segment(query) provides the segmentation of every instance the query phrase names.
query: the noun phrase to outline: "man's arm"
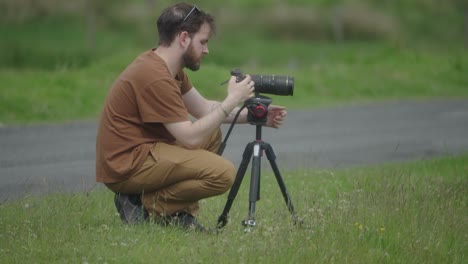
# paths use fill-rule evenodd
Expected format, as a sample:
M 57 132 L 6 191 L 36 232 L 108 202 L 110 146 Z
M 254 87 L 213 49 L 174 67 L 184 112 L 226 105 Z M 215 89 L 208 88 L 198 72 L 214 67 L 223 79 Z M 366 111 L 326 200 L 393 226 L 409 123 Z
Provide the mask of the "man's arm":
M 194 87 L 190 91 L 183 96 L 184 103 L 188 106 L 188 110 L 195 118 L 200 118 L 206 115 L 220 107 L 221 103 L 217 101 L 207 100 L 202 96 L 198 92 Z M 275 105 L 270 105 L 268 108 L 268 113 L 266 126 L 274 128 L 279 128 L 282 124 L 287 115 L 287 112 L 284 107 Z M 223 123 L 232 123 L 232 122 L 240 108 L 241 107 L 236 106 L 232 111 L 228 113 L 228 116 L 224 119 Z M 236 123 L 247 123 L 247 118 L 248 110 L 244 108 L 237 119 Z
M 186 106 L 190 114 L 199 119 L 213 111 L 216 111 L 216 108 L 220 107 L 221 102 L 209 100 L 205 99 L 194 87 L 190 91 L 183 95 L 183 99 Z M 287 112 L 284 107 L 275 105 L 270 105 L 268 111 L 267 123 L 266 126 L 274 128 L 279 128 L 282 124 L 287 115 Z M 236 106 L 232 111 L 228 113 L 228 117 L 224 119 L 223 123 L 232 123 L 233 119 L 241 107 Z M 247 116 L 248 110 L 244 108 L 237 119 L 236 123 L 247 123 Z
M 183 95 L 183 99 L 189 113 L 196 118 L 199 119 L 205 116 L 211 112 L 216 110 L 216 108 L 220 107 L 221 102 L 217 101 L 209 100 L 205 99 L 194 87 L 190 91 Z M 223 120 L 224 123 L 231 123 L 236 115 L 240 108 L 241 107 L 235 107 L 232 111 L 228 113 L 228 117 Z M 247 109 L 244 109 L 241 113 L 238 118 L 237 123 L 247 123 Z
M 225 121 L 237 105 L 253 96 L 253 84 L 249 75 L 242 81 L 237 84 L 235 77 L 231 77 L 228 86 L 228 95 L 224 101 L 217 104 L 212 101 L 207 100 L 203 97 L 193 88 L 183 96 L 184 103 L 189 113 L 198 119 L 195 122 L 187 121 L 175 123 L 167 123 L 163 124 L 176 139 L 178 143 L 189 149 L 196 149 Z

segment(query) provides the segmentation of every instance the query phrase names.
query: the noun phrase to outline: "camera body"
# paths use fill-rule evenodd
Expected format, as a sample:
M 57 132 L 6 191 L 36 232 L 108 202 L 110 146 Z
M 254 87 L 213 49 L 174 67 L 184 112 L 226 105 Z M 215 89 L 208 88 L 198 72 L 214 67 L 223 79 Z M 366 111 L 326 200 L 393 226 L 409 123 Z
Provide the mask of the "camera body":
M 272 101 L 272 99 L 268 97 L 260 95 L 259 93 L 266 93 L 278 95 L 293 95 L 294 83 L 294 78 L 287 76 L 265 75 L 250 75 L 255 84 L 255 97 L 245 101 L 244 104 L 248 111 L 247 119 L 250 124 L 255 125 L 266 125 L 268 113 L 268 108 Z M 231 71 L 231 75 L 236 77 L 236 82 L 242 81 L 245 77 L 240 69 L 235 69 Z

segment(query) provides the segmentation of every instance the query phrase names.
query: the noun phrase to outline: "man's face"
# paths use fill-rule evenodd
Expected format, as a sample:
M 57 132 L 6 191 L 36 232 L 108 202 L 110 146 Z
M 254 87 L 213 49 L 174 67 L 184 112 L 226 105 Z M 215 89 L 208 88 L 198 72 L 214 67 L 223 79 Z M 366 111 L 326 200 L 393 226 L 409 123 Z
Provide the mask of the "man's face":
M 208 24 L 204 23 L 198 32 L 194 34 L 189 45 L 189 46 L 183 56 L 183 61 L 186 67 L 193 71 L 197 71 L 200 67 L 201 61 L 204 56 L 209 53 L 208 46 L 208 42 L 211 35 L 211 30 Z

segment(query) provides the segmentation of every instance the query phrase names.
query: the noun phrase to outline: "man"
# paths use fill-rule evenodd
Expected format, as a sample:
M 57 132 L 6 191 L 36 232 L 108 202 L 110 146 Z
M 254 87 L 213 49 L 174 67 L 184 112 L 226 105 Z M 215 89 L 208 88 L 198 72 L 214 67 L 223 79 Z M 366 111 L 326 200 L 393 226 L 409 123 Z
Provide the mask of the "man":
M 214 30 L 214 18 L 191 4 L 180 3 L 166 8 L 159 17 L 157 24 L 159 35 L 158 47 L 141 54 L 122 72 L 111 88 L 105 102 L 99 125 L 96 146 L 96 180 L 104 184 L 115 193 L 115 204 L 124 223 L 137 223 L 148 217 L 160 223 L 172 223 L 187 228 L 204 229 L 195 218 L 199 211 L 199 200 L 224 193 L 231 187 L 235 177 L 235 169 L 233 164 L 215 153 L 221 142 L 220 125 L 224 122 L 231 122 L 233 118 L 232 114 L 238 110 L 237 106 L 254 95 L 254 83 L 249 76 L 237 83 L 235 77 L 229 79 L 226 98 L 221 102 L 210 101 L 204 98 L 191 83 L 183 69 L 198 70 L 203 57 L 208 54 L 208 42 Z M 287 114 L 283 107 L 270 106 L 267 126 L 278 128 Z M 244 110 L 237 122 L 246 122 L 247 112 Z

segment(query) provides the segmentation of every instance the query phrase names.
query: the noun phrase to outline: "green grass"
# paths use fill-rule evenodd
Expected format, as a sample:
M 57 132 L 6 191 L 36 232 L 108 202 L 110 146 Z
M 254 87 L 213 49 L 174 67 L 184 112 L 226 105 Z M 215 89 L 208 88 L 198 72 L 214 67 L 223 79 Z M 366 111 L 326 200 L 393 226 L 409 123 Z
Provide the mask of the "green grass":
M 47 17 L 32 21 L 26 24 L 4 23 L 0 24 L 0 35 L 3 36 L 0 46 L 3 50 L 0 54 L 0 68 L 26 69 L 31 68 L 40 69 L 52 72 L 64 68 L 77 68 L 86 67 L 98 58 L 109 56 L 120 51 L 126 47 L 138 47 L 138 42 L 143 42 L 138 35 L 129 30 L 119 30 L 111 28 L 103 29 L 97 28 L 94 47 L 92 48 L 88 46 L 87 37 L 87 28 L 84 20 L 64 17 Z M 117 46 L 113 43 L 119 43 Z
M 239 67 L 248 73 L 289 75 L 295 78 L 294 96 L 272 96 L 275 104 L 285 105 L 289 108 L 309 108 L 329 104 L 339 104 L 355 102 L 395 99 L 446 97 L 468 97 L 468 77 L 465 73 L 468 68 L 468 53 L 461 50 L 445 51 L 425 49 L 418 50 L 411 48 L 379 43 L 350 43 L 346 44 L 291 42 L 271 42 L 258 40 L 245 49 L 238 49 L 237 42 L 224 45 L 214 40 L 210 54 L 203 63 L 201 70 L 195 73 L 188 72 L 195 86 L 208 98 L 223 99 L 227 91 L 218 84 L 228 79 L 230 70 Z M 108 89 L 113 81 L 132 59 L 144 49 L 128 49 L 95 62 L 84 68 L 63 67 L 53 70 L 33 69 L 0 69 L 1 88 L 0 93 L 0 123 L 13 123 L 83 119 L 94 119 L 98 116 Z
M 468 156 L 430 161 L 343 170 L 305 170 L 283 174 L 299 215 L 306 221 L 301 227 L 293 226 L 277 185 L 269 171 L 262 175 L 262 199 L 257 204 L 257 227 L 251 232 L 245 232 L 239 222 L 247 215 L 248 180 L 244 183 L 231 211 L 231 221 L 222 233 L 216 234 L 198 234 L 154 225 L 124 226 L 120 222 L 113 206 L 111 192 L 100 188 L 88 193 L 58 194 L 27 198 L 0 204 L 0 263 L 325 263 L 466 263 L 468 252 L 468 195 Z M 291 75 L 295 78 L 294 96 L 272 96 L 275 104 L 285 105 L 289 108 L 311 108 L 325 105 L 384 100 L 468 97 L 468 52 L 463 43 L 462 8 L 450 3 L 431 0 L 359 1 L 364 7 L 349 20 L 360 30 L 372 30 L 372 27 L 359 28 L 359 23 L 370 17 L 376 18 L 376 25 L 387 15 L 400 24 L 395 27 L 396 35 L 388 39 L 343 41 L 323 40 L 329 33 L 329 17 L 334 8 L 348 1 L 303 0 L 287 1 L 293 6 L 320 14 L 318 25 L 309 25 L 309 12 L 300 13 L 281 27 L 268 27 L 276 18 L 269 0 L 228 0 L 219 5 L 219 1 L 205 0 L 198 3 L 219 17 L 222 31 L 210 41 L 210 53 L 197 73 L 188 72 L 194 84 L 206 97 L 220 99 L 225 96 L 225 88 L 218 85 L 229 77 L 230 69 L 241 67 L 246 73 Z M 87 47 L 85 14 L 79 10 L 64 12 L 55 2 L 43 1 L 42 9 L 15 1 L 7 2 L 36 15 L 25 18 L 2 12 L 0 52 L 0 124 L 23 123 L 97 118 L 108 89 L 116 77 L 136 55 L 154 44 L 154 12 L 133 6 L 108 5 L 98 18 L 95 49 Z M 213 226 L 226 201 L 226 195 L 203 201 L 203 210 L 200 219 L 206 225 Z M 374 32 L 366 32 L 371 36 L 387 36 L 376 27 Z M 313 27 L 319 27 L 317 41 L 314 37 Z M 171 1 L 156 1 L 164 6 Z M 352 15 L 352 9 L 343 9 Z
M 304 226 L 293 226 L 276 182 L 270 171 L 266 170 L 262 176 L 261 200 L 257 202 L 256 220 L 258 226 L 249 232 L 245 232 L 240 222 L 247 215 L 248 181 L 244 182 L 231 210 L 231 220 L 222 232 L 214 234 L 187 233 L 179 229 L 161 227 L 150 223 L 136 226 L 124 226 L 120 222 L 114 208 L 111 192 L 99 188 L 88 193 L 60 194 L 26 198 L 0 205 L 0 262 L 5 263 L 149 263 L 370 263 L 466 263 L 468 256 L 468 188 L 468 156 L 456 157 L 402 164 L 391 164 L 367 168 L 358 168 L 343 170 L 308 170 L 282 174 L 299 214 L 304 220 Z M 225 195 L 204 200 L 200 221 L 208 226 L 214 226 L 226 200 Z
M 441 3 L 431 0 L 407 1 L 403 0 L 381 3 L 369 0 L 358 1 L 358 5 L 343 5 L 346 1 L 302 0 L 290 1 L 288 6 L 271 5 L 269 1 L 228 1 L 221 7 L 218 1 L 206 0 L 199 3 L 219 18 L 220 31 L 210 42 L 210 52 L 198 73 L 188 73 L 196 87 L 208 98 L 223 99 L 226 92 L 219 84 L 229 78 L 230 69 L 241 68 L 247 73 L 289 75 L 295 78 L 294 96 L 273 96 L 274 102 L 292 108 L 310 108 L 324 105 L 362 102 L 380 100 L 468 97 L 468 53 L 463 43 L 462 14 L 454 3 Z M 155 40 L 154 15 L 170 1 L 158 1 L 154 11 L 138 1 L 122 2 L 100 11 L 95 25 L 96 35 L 95 48 L 89 49 L 86 39 L 87 33 L 86 14 L 82 5 L 78 3 L 75 11 L 66 5 L 58 5 L 52 1 L 38 2 L 39 9 L 9 0 L 5 4 L 20 13 L 9 13 L 7 8 L 1 10 L 0 36 L 0 123 L 55 122 L 78 119 L 94 119 L 98 117 L 107 91 L 115 78 L 139 53 L 154 46 Z M 378 23 L 387 16 L 400 23 L 395 36 L 389 39 L 358 39 L 336 42 L 332 39 L 307 38 L 300 32 L 311 31 L 307 11 L 322 14 L 321 22 L 315 26 L 329 27 L 331 11 L 340 6 L 348 13 L 349 24 L 357 27 L 371 17 Z M 281 27 L 271 27 L 279 11 L 285 9 L 292 11 L 305 11 L 286 17 Z M 283 33 L 292 27 L 300 34 L 285 37 Z M 104 0 L 96 4 L 105 4 Z

